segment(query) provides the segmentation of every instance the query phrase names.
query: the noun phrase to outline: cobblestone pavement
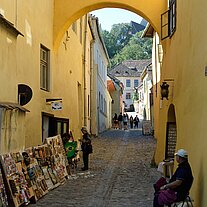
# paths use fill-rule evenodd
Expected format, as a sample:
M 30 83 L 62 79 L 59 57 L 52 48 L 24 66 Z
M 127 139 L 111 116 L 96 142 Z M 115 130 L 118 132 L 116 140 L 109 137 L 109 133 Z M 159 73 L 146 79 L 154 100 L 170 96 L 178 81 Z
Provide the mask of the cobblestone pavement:
M 65 184 L 57 188 L 50 192 L 43 198 L 38 201 L 37 204 L 29 205 L 36 207 L 44 207 L 48 206 L 53 207 L 58 207 L 62 206 L 69 207 L 152 207 L 153 191 L 153 183 L 158 179 L 159 175 L 156 169 L 149 167 L 154 153 L 156 142 L 153 137 L 146 136 L 142 136 L 140 130 L 114 130 L 112 129 L 102 134 L 98 137 L 92 139 L 94 153 L 90 155 L 90 170 L 81 172 L 82 162 L 80 162 L 76 173 L 69 177 Z

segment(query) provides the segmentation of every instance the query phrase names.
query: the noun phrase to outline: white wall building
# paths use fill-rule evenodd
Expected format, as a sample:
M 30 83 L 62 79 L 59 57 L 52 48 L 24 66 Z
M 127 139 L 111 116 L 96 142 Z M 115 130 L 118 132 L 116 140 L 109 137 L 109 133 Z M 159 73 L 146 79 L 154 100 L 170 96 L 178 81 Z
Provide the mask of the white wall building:
M 143 71 L 141 75 L 141 77 L 143 84 L 143 114 L 142 114 L 144 119 L 149 120 L 151 120 L 150 102 L 150 96 L 152 85 L 152 70 L 151 65 L 150 65 L 146 67 Z
M 112 99 L 107 89 L 107 67 L 109 63 L 109 59 L 108 54 L 103 41 L 100 35 L 98 19 L 94 16 L 91 15 L 89 19 L 95 38 L 95 40 L 93 44 L 92 43 L 93 51 L 94 63 L 93 68 L 91 72 L 92 85 L 91 90 L 91 130 L 92 134 L 97 135 L 98 133 L 103 131 L 111 127 L 111 108 Z
M 151 59 L 147 60 L 135 60 L 125 61 L 122 63 L 114 67 L 109 73 L 110 74 L 114 76 L 122 82 L 124 86 L 123 95 L 123 100 L 125 104 L 125 111 L 132 111 L 129 109 L 134 109 L 132 108 L 131 108 L 133 104 L 133 100 L 132 99 L 135 88 L 139 88 L 138 87 L 141 82 L 141 74 L 145 67 L 151 63 Z

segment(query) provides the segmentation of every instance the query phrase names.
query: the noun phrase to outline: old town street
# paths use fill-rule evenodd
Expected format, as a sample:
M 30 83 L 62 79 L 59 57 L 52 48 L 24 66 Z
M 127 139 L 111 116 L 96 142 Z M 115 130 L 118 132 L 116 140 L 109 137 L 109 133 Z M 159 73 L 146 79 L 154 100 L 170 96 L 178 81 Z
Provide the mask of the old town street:
M 71 207 L 151 207 L 153 198 L 153 183 L 157 180 L 160 175 L 155 168 L 151 168 L 151 160 L 152 160 L 156 145 L 156 140 L 151 136 L 143 136 L 141 129 L 124 130 L 112 129 L 103 133 L 98 137 L 92 139 L 94 151 L 90 156 L 89 171 L 81 172 L 82 162 L 81 160 L 78 164 L 78 169 L 68 179 L 65 184 L 53 190 L 35 204 L 31 204 L 30 206 L 39 207 L 47 206 L 54 207 L 64 206 Z

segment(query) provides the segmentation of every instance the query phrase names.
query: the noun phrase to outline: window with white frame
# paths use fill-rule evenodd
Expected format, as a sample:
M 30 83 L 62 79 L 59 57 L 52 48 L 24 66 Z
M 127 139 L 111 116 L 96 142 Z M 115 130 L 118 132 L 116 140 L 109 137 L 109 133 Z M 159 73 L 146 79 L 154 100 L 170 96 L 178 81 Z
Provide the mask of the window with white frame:
M 131 99 L 131 93 L 126 93 L 126 99 Z
M 131 83 L 130 79 L 126 79 L 126 87 L 131 87 Z
M 138 80 L 136 78 L 134 81 L 134 87 L 138 87 Z
M 49 81 L 50 73 L 49 56 L 49 49 L 48 49 L 42 45 L 40 47 L 40 88 L 44 90 L 49 91 Z

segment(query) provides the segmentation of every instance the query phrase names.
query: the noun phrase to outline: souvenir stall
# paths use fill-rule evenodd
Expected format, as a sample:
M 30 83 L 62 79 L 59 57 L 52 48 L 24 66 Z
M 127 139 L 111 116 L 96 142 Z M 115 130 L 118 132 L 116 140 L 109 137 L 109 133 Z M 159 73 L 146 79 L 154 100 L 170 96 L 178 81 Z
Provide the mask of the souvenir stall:
M 48 188 L 43 172 L 40 167 L 35 156 L 35 152 L 34 148 L 28 148 L 22 153 L 24 161 L 23 164 L 23 169 L 25 172 L 26 170 L 28 175 L 26 179 L 27 181 L 28 179 L 28 183 L 31 182 L 32 187 L 34 191 L 36 200 L 38 200 L 46 194 L 48 193 Z
M 8 205 L 8 201 L 7 197 L 6 190 L 4 183 L 4 177 L 3 179 L 1 164 L 0 166 L 0 206 L 3 207 L 7 207 Z
M 26 177 L 28 176 L 27 171 L 24 171 L 23 168 L 22 164 L 23 158 L 20 152 L 16 152 L 18 153 L 9 153 L 2 155 L 1 156 L 1 161 L 2 167 L 4 171 L 7 184 L 8 188 L 9 186 L 8 193 L 11 195 L 12 201 L 8 201 L 12 203 L 11 205 L 9 202 L 9 206 L 16 205 L 14 206 L 28 205 L 34 198 L 34 193 L 29 177 L 27 180 Z
M 66 170 L 67 161 L 65 152 L 64 147 L 62 141 L 62 137 L 61 139 L 60 135 L 56 135 L 58 136 L 50 137 L 46 138 L 46 142 L 51 151 L 52 156 L 51 157 L 51 165 L 52 169 L 55 173 L 57 175 L 58 181 L 58 182 L 62 184 L 65 182 L 66 178 L 68 175 L 67 168 Z
M 52 190 L 52 189 L 57 187 L 60 185 L 58 181 L 58 178 L 55 171 L 52 169 L 53 163 L 52 151 L 50 149 L 47 144 L 45 144 L 33 148 L 34 154 L 35 157 L 37 161 L 39 166 L 41 169 L 43 173 L 46 184 L 48 188 L 48 190 Z
M 34 203 L 46 194 L 51 190 L 57 187 L 65 182 L 68 175 L 66 168 L 67 161 L 66 156 L 61 137 L 60 136 L 56 136 L 47 138 L 45 144 L 39 146 L 33 147 L 28 148 L 23 151 L 13 153 L 9 153 L 0 155 L 0 206 L 5 207 L 9 206 L 10 207 L 26 206 L 30 203 Z

